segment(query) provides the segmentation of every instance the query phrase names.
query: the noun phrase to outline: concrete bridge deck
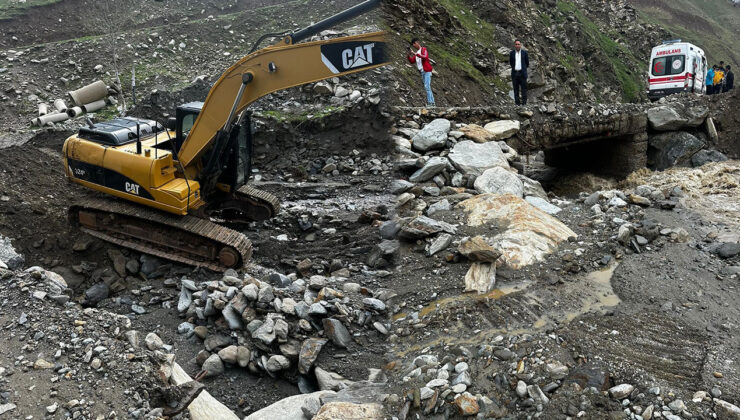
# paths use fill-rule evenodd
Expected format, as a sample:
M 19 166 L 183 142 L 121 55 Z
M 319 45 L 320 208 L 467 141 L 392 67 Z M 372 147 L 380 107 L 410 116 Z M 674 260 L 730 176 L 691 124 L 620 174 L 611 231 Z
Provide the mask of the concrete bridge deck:
M 678 100 L 663 104 L 648 103 L 642 104 L 543 104 L 524 106 L 507 105 L 486 107 L 426 108 L 397 107 L 393 110 L 401 115 L 418 115 L 424 122 L 437 118 L 445 118 L 456 122 L 481 125 L 498 120 L 516 120 L 520 122 L 520 131 L 505 141 L 521 153 L 529 153 L 541 150 L 545 152 L 546 162 L 552 166 L 594 170 L 609 175 L 624 176 L 639 168 L 646 166 L 649 134 L 666 131 L 681 130 L 700 130 L 708 115 L 708 107 L 693 97 L 682 97 Z

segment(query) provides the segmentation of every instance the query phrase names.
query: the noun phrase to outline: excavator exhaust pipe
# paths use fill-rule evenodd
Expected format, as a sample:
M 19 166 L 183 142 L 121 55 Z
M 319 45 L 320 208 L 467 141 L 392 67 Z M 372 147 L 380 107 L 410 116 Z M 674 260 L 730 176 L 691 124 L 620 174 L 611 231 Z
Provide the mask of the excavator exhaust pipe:
M 108 90 L 106 84 L 99 80 L 98 81 L 83 87 L 77 90 L 68 92 L 68 94 L 74 102 L 76 106 L 80 107 L 86 104 L 92 103 L 104 98 L 108 95 Z

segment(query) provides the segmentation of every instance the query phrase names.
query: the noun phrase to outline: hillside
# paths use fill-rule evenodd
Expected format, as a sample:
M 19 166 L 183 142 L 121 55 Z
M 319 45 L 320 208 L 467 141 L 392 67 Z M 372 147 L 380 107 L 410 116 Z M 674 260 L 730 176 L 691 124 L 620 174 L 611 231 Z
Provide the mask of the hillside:
M 740 8 L 734 7 L 731 1 L 711 0 L 630 0 L 631 4 L 639 11 L 639 20 L 660 25 L 670 32 L 673 37 L 687 40 L 704 48 L 709 60 L 713 64 L 722 60 L 728 63 L 736 64 L 740 63 L 740 54 L 736 47 L 737 40 L 740 35 Z
M 402 57 L 411 38 L 418 37 L 428 46 L 438 74 L 432 83 L 439 94 L 438 104 L 457 106 L 508 103 L 511 88 L 508 55 L 515 39 L 521 39 L 530 56 L 530 98 L 537 102 L 568 102 L 583 101 L 607 103 L 645 101 L 647 62 L 651 48 L 663 40 L 679 37 L 697 42 L 709 51 L 710 60 L 735 61 L 730 40 L 736 39 L 739 9 L 724 1 L 684 0 L 678 2 L 663 0 L 586 1 L 582 0 L 528 0 L 517 2 L 506 0 L 495 2 L 479 0 L 403 0 L 387 5 L 386 16 L 389 29 L 397 35 L 393 41 L 397 58 L 399 103 L 419 104 L 421 84 L 414 68 L 406 64 Z M 699 10 L 682 14 L 680 10 Z

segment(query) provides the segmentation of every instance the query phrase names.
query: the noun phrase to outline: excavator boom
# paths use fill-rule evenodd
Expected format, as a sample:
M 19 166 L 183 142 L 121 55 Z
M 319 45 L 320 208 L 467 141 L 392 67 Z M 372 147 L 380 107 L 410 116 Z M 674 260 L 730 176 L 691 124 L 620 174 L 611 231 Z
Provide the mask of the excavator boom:
M 179 150 L 178 157 L 181 164 L 187 167 L 198 161 L 199 157 L 210 147 L 218 132 L 232 122 L 233 117 L 241 112 L 250 104 L 267 94 L 288 88 L 339 76 L 346 75 L 379 67 L 387 64 L 386 46 L 383 32 L 376 32 L 324 41 L 272 46 L 260 50 L 245 57 L 231 67 L 218 79 L 209 92 L 202 109 L 187 138 Z

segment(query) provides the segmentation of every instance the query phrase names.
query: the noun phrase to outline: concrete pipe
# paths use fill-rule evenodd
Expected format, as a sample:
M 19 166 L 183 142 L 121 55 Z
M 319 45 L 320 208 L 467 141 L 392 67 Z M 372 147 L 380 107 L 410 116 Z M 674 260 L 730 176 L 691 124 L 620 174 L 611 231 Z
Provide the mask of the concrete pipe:
M 85 113 L 93 112 L 101 109 L 105 107 L 106 105 L 106 101 L 102 99 L 97 101 L 83 105 L 82 108 Z
M 54 101 L 54 106 L 57 111 L 61 113 L 65 113 L 67 109 L 67 107 L 63 99 L 58 99 Z
M 68 92 L 68 94 L 72 99 L 77 107 L 85 104 L 94 102 L 104 98 L 108 95 L 108 90 L 106 84 L 100 80 L 74 91 Z
M 64 121 L 70 118 L 66 113 L 55 113 L 53 114 L 49 114 L 41 116 L 34 120 L 39 126 L 43 126 L 49 123 L 55 123 Z
M 45 103 L 39 103 L 38 106 L 38 116 L 42 116 L 48 114 L 48 105 Z
M 74 118 L 84 113 L 82 107 L 76 106 L 75 107 L 67 109 L 66 115 L 67 114 L 69 118 Z

